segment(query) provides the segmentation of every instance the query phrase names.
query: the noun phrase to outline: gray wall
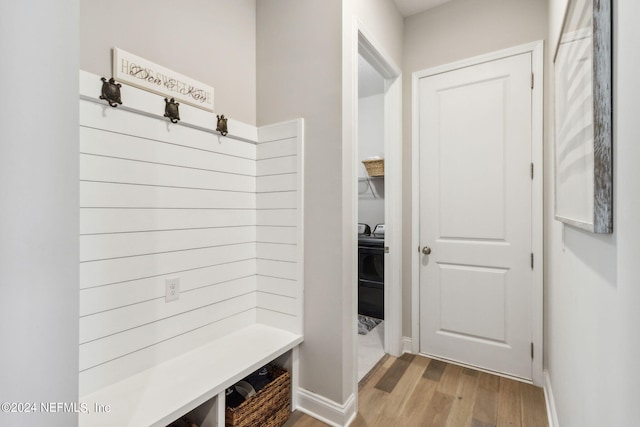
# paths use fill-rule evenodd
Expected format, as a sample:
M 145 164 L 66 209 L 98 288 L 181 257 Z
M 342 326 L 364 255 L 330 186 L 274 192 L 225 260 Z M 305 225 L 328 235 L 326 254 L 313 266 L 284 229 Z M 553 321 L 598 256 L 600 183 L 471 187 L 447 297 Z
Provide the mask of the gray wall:
M 401 58 L 402 20 L 391 0 L 302 1 L 294 0 L 264 0 L 257 2 L 257 119 L 258 125 L 301 117 L 305 119 L 305 339 L 301 349 L 300 387 L 342 404 L 355 392 L 355 352 L 353 330 L 355 315 L 355 230 L 351 223 L 354 214 L 356 197 L 352 190 L 352 181 L 355 177 L 353 143 L 354 85 L 352 70 L 357 69 L 357 47 L 353 30 L 354 18 L 358 18 L 390 57 L 399 62 Z
M 31 0 L 26 2 L 0 2 L 0 49 L 3 53 L 3 66 L 0 70 L 0 80 L 4 101 L 0 107 L 0 244 L 0 340 L 2 347 L 0 354 L 0 385 L 3 402 L 65 402 L 69 404 L 78 401 L 78 141 L 78 1 Z M 69 427 L 77 424 L 77 413 L 8 413 L 0 412 L 0 425 Z
M 193 0 L 186 2 L 163 0 L 141 0 L 133 1 L 121 0 L 99 1 L 81 1 L 80 38 L 80 68 L 102 76 L 111 76 L 111 47 L 118 47 L 214 87 L 215 113 L 253 125 L 256 123 L 255 0 Z
M 553 219 L 553 74 L 549 75 L 546 117 L 549 125 L 546 137 L 545 209 L 546 279 L 545 296 L 546 316 L 546 361 L 556 405 L 559 423 L 562 427 L 621 426 L 636 425 L 640 415 L 640 366 L 640 341 L 638 337 L 640 290 L 640 247 L 638 243 L 640 202 L 640 171 L 637 166 L 640 159 L 640 123 L 637 118 L 637 102 L 640 97 L 640 87 L 637 82 L 640 65 L 638 50 L 640 35 L 637 19 L 640 14 L 640 2 L 614 0 L 613 96 L 614 231 L 613 235 L 596 235 L 563 225 Z M 547 57 L 549 68 L 559 32 L 566 0 L 550 0 L 550 46 Z
M 257 1 L 257 96 L 258 126 L 300 117 L 305 118 L 305 307 L 305 339 L 300 352 L 301 361 L 300 386 L 334 401 L 343 402 L 345 398 L 342 385 L 345 368 L 342 353 L 349 344 L 343 332 L 343 321 L 351 301 L 343 298 L 342 271 L 345 260 L 342 248 L 342 181 L 341 166 L 342 162 L 341 85 L 342 64 L 341 59 L 342 29 L 341 1 L 303 2 L 296 0 Z M 322 31 L 316 30 L 321 22 Z
M 403 170 L 403 248 L 403 336 L 411 336 L 411 283 L 412 279 L 411 262 L 412 257 L 411 196 L 412 192 L 411 177 L 412 145 L 411 122 L 412 117 L 411 100 L 411 77 L 413 72 L 534 41 L 542 40 L 547 37 L 547 0 L 487 0 L 480 2 L 476 0 L 453 0 L 448 3 L 405 19 L 403 75 L 403 139 L 404 143 Z

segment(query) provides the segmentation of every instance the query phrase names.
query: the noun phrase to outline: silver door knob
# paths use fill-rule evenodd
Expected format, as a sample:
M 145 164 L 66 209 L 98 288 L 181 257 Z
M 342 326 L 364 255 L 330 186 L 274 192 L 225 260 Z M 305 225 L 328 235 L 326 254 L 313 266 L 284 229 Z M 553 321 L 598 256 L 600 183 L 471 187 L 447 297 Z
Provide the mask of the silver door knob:
M 422 248 L 422 252 L 424 255 L 428 255 L 431 254 L 431 248 L 427 246 L 426 246 Z

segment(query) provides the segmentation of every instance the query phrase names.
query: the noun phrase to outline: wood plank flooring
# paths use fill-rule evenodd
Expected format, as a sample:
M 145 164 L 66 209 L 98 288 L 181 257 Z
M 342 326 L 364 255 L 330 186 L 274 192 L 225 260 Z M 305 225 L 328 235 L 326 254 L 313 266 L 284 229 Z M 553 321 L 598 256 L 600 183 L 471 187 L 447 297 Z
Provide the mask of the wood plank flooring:
M 543 390 L 537 387 L 501 377 L 420 356 L 405 354 L 399 358 L 389 357 L 385 359 L 361 381 L 359 395 L 359 412 L 351 427 L 541 427 L 548 427 Z M 299 412 L 294 412 L 284 427 L 323 427 L 327 425 Z

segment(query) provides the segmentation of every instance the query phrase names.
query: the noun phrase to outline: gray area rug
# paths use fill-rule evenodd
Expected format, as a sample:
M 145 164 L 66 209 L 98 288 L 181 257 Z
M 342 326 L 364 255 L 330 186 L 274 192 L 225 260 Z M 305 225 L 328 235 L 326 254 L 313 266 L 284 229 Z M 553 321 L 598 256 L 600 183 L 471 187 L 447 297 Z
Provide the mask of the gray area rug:
M 358 315 L 358 334 L 362 335 L 366 335 L 379 324 L 383 321 L 382 320 L 367 316 L 362 315 Z

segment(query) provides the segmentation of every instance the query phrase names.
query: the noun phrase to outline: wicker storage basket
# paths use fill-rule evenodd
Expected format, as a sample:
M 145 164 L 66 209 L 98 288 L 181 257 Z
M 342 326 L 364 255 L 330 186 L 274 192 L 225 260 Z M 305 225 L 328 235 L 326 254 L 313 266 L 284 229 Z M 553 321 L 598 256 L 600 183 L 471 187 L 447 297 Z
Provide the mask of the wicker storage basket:
M 276 366 L 270 365 L 269 370 L 271 381 L 262 389 L 235 408 L 226 408 L 225 427 L 280 427 L 286 422 L 290 414 L 290 372 Z
M 184 416 L 170 424 L 168 427 L 199 427 L 194 423 L 192 423 L 190 419 L 188 417 Z
M 368 175 L 372 177 L 380 176 L 384 176 L 384 159 L 374 159 L 372 160 L 364 160 L 361 162 L 365 165 Z

